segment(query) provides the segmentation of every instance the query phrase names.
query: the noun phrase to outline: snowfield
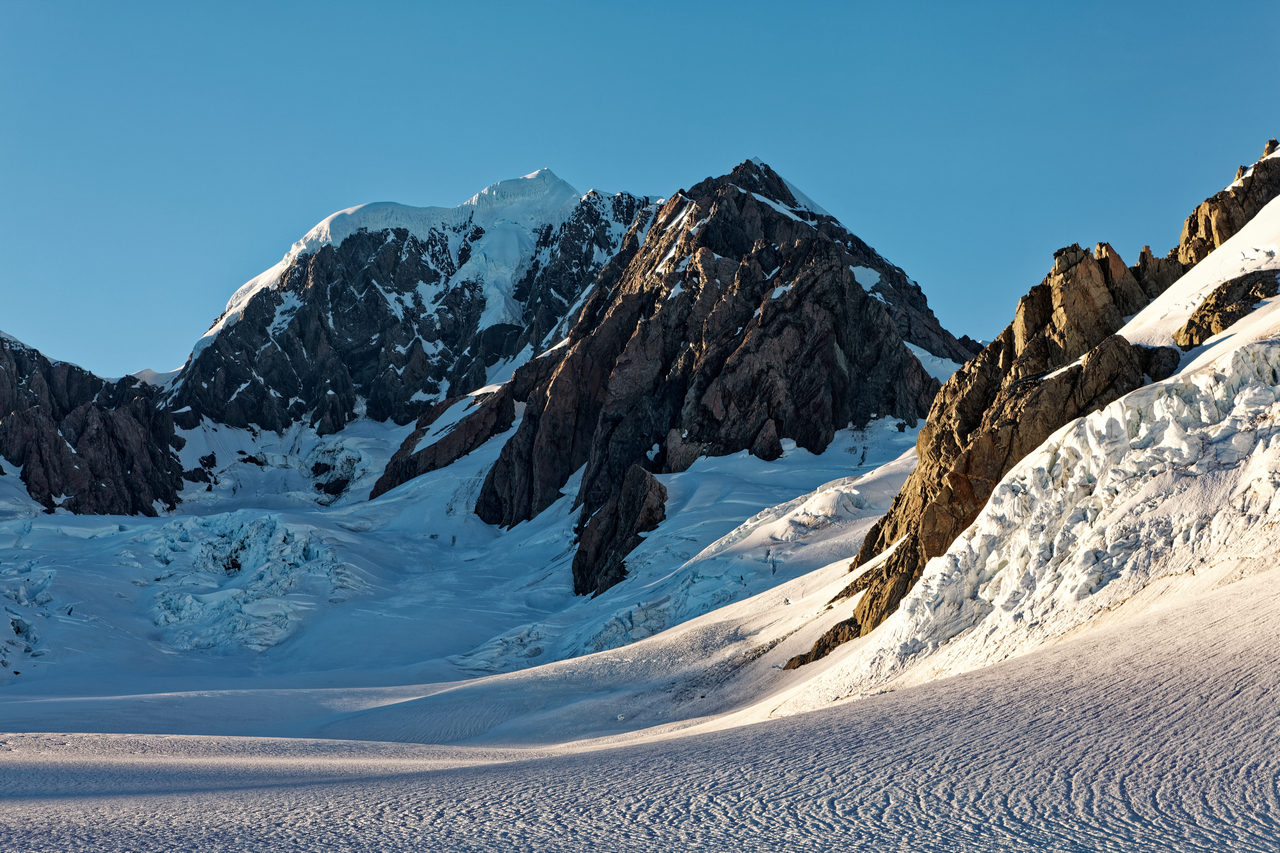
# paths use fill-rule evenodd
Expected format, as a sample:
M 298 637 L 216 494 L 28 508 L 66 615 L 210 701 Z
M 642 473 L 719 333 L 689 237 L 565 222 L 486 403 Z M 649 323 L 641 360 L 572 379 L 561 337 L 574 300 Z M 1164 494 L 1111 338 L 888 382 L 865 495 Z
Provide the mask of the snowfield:
M 483 672 L 504 672 L 624 645 L 788 581 L 845 555 L 889 504 L 914 464 L 912 449 L 917 431 L 883 418 L 864 431 L 844 430 L 820 457 L 787 443 L 783 458 L 770 464 L 744 453 L 698 461 L 686 472 L 661 477 L 668 489 L 668 519 L 628 558 L 629 580 L 596 598 L 573 596 L 570 569 L 574 539 L 576 478 L 566 486 L 563 499 L 536 518 L 506 532 L 482 523 L 471 511 L 483 478 L 509 434 L 502 434 L 450 467 L 411 481 L 372 502 L 366 497 L 390 454 L 412 428 L 362 421 L 323 439 L 301 425 L 280 436 L 214 426 L 186 432 L 183 462 L 213 452 L 219 461 L 211 491 L 194 490 L 176 514 L 152 519 L 47 514 L 26 496 L 17 477 L 0 477 L 7 512 L 0 519 L 0 597 L 15 635 L 0 642 L 0 694 L 82 694 L 134 685 L 141 692 L 199 688 L 205 678 L 284 679 L 293 685 L 388 685 L 468 678 Z M 353 476 L 349 491 L 327 508 L 303 472 L 321 458 Z
M 748 725 L 733 719 L 710 720 L 699 728 L 541 747 L 448 747 L 328 740 L 62 734 L 0 736 L 0 839 L 10 851 L 446 850 L 451 851 L 877 850 L 1272 851 L 1280 834 L 1279 757 L 1274 748 L 1280 714 L 1273 665 L 1280 652 L 1280 598 L 1267 575 L 1259 575 L 1147 616 L 978 672 L 805 714 Z

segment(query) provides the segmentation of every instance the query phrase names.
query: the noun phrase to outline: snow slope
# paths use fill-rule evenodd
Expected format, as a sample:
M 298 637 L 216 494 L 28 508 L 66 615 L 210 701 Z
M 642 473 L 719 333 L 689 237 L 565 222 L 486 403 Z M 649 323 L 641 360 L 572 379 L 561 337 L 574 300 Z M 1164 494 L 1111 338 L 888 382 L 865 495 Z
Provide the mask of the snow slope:
M 300 424 L 280 435 L 213 426 L 184 431 L 183 466 L 213 453 L 218 460 L 208 492 L 191 489 L 179 512 L 159 519 L 47 515 L 22 492 L 17 477 L 0 477 L 0 519 L 0 597 L 15 634 L 0 643 L 0 697 L 41 694 L 90 695 L 121 690 L 144 692 L 196 689 L 208 679 L 239 679 L 254 687 L 264 675 L 295 686 L 411 684 L 513 670 L 597 650 L 616 648 L 777 585 L 835 559 L 850 543 L 828 543 L 837 533 L 859 538 L 887 505 L 911 467 L 910 457 L 876 473 L 875 469 L 910 451 L 916 435 L 885 419 L 863 432 L 844 430 L 821 457 L 790 446 L 782 458 L 770 464 L 745 454 L 699 461 L 685 473 L 662 476 L 669 492 L 669 517 L 628 560 L 631 577 L 606 595 L 588 599 L 572 595 L 570 567 L 576 515 L 571 509 L 576 480 L 556 506 L 507 532 L 484 524 L 471 512 L 477 491 L 508 434 L 499 435 L 449 468 L 419 477 L 372 502 L 365 499 L 387 460 L 412 428 L 361 421 L 325 438 Z M 327 508 L 319 505 L 310 469 L 320 461 L 353 480 L 348 492 Z
M 788 718 L 744 726 L 725 718 L 695 729 L 541 747 L 443 747 L 327 740 L 64 734 L 0 735 L 0 844 L 11 851 L 422 850 L 492 851 L 840 850 L 1272 851 L 1280 837 L 1279 759 L 1273 747 L 1280 718 L 1273 664 L 1280 652 L 1280 594 L 1260 575 L 1067 644 L 967 675 Z

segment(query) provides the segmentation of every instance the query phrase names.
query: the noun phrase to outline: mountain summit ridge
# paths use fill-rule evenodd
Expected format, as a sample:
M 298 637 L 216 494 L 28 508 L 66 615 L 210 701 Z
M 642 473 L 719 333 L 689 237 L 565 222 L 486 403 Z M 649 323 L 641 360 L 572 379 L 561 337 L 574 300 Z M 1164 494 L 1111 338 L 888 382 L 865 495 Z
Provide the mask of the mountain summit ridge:
M 665 491 L 653 475 L 684 471 L 698 458 L 746 451 L 763 460 L 778 459 L 786 442 L 820 455 L 838 431 L 889 416 L 914 427 L 940 386 L 914 353 L 923 351 L 958 364 L 973 350 L 941 327 L 917 284 L 759 158 L 664 199 L 578 191 L 546 169 L 491 185 L 453 209 L 377 203 L 340 210 L 309 230 L 277 264 L 238 289 L 179 374 L 154 387 L 140 384 L 164 434 L 154 441 L 171 463 L 151 469 L 165 509 L 175 507 L 187 487 L 211 492 L 229 463 L 218 429 L 277 433 L 303 428 L 323 440 L 361 419 L 415 426 L 372 490 L 372 498 L 454 462 L 495 437 L 513 431 L 470 504 L 482 520 L 506 527 L 533 518 L 559 499 L 569 479 L 581 470 L 579 545 L 572 565 L 577 592 L 598 594 L 626 576 L 625 556 L 664 515 Z M 359 461 L 347 451 L 286 462 L 313 479 L 317 502 L 325 506 L 345 495 Z M 23 467 L 24 482 L 49 482 L 38 460 Z M 49 509 L 63 500 L 52 485 L 32 492 Z M 94 512 L 108 507 L 79 499 L 68 505 Z M 58 426 L 51 425 L 46 443 L 59 447 Z

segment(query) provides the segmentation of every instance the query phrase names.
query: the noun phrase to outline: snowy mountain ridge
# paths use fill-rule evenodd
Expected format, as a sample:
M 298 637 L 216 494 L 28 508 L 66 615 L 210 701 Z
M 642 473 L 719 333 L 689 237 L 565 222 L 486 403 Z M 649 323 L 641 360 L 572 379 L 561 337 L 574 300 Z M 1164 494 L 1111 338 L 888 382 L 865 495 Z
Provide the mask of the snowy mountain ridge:
M 832 655 L 839 662 L 779 708 L 778 714 L 819 707 L 842 698 L 944 678 L 1033 652 L 1067 638 L 1184 601 L 1273 568 L 1277 557 L 1273 529 L 1280 521 L 1280 434 L 1280 298 L 1263 298 L 1228 328 L 1197 346 L 1187 346 L 1175 375 L 1134 390 L 1099 411 L 1065 425 L 1002 479 L 977 519 L 942 556 L 929 560 L 920 581 L 878 630 Z M 1280 202 L 1278 198 L 1129 322 L 1118 333 L 1136 345 L 1168 346 L 1213 292 L 1247 275 L 1271 275 L 1273 295 L 1280 280 Z
M 470 241 L 474 254 L 496 263 L 468 268 L 465 260 L 454 274 L 459 276 L 476 275 L 487 284 L 486 295 L 505 309 L 489 314 L 489 324 L 520 318 L 510 316 L 506 303 L 540 230 L 547 226 L 556 228 L 569 218 L 576 203 L 587 200 L 571 186 L 557 177 L 550 169 L 541 169 L 522 177 L 496 182 L 456 207 L 415 207 L 393 202 L 372 202 L 345 209 L 326 217 L 292 245 L 282 260 L 237 289 L 228 302 L 223 314 L 195 345 L 194 357 L 219 331 L 237 321 L 252 297 L 264 288 L 278 286 L 282 275 L 300 255 L 313 254 L 324 246 L 339 246 L 351 235 L 362 230 L 373 232 L 403 230 L 420 239 L 430 240 L 435 232 L 444 235 L 443 248 L 456 260 L 463 245 Z M 496 228 L 500 233 L 483 236 Z M 481 237 L 473 237 L 478 227 Z
M 547 169 L 494 185 L 455 208 L 416 208 L 383 202 L 335 213 L 310 231 L 281 261 L 237 290 L 224 313 L 198 343 L 167 397 L 183 428 L 193 428 L 205 415 L 215 422 L 279 430 L 301 419 L 332 433 L 365 412 L 374 419 L 408 423 L 445 397 L 466 394 L 509 372 L 546 346 L 599 272 L 621 249 L 627 230 L 653 214 L 650 201 L 623 192 L 607 197 L 593 191 L 582 195 Z

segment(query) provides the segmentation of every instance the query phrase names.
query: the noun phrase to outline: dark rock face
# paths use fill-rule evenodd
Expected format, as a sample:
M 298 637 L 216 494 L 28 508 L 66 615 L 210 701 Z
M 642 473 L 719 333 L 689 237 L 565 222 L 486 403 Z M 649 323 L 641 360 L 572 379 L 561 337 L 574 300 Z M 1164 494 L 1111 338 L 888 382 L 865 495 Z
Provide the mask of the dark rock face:
M 522 313 L 520 323 L 481 324 L 487 305 L 483 281 L 467 277 L 464 267 L 485 231 L 469 218 L 455 224 L 435 226 L 424 236 L 401 228 L 356 232 L 340 242 L 294 258 L 275 286 L 263 288 L 250 299 L 236 323 L 222 328 L 208 345 L 192 357 L 169 403 L 183 428 L 193 428 L 204 417 L 235 427 L 255 426 L 277 431 L 304 419 L 322 435 L 337 432 L 358 415 L 408 424 L 445 396 L 460 396 L 485 385 L 487 368 L 529 347 L 536 353 L 609 258 L 618 251 L 622 235 L 648 202 L 625 193 L 608 198 L 591 192 L 577 203 L 566 222 L 542 225 L 513 295 Z
M 515 417 L 515 406 L 509 383 L 492 394 L 465 398 L 452 398 L 437 404 L 419 419 L 415 430 L 406 438 L 375 485 L 370 495 L 370 500 L 413 478 L 449 465 L 478 448 L 491 438 L 510 429 Z M 438 439 L 420 450 L 415 449 L 425 437 L 437 438 L 430 429 L 445 413 L 457 404 L 474 410 L 452 426 L 441 430 Z
M 573 560 L 574 589 L 577 594 L 599 594 L 623 579 L 626 574 L 623 559 L 643 541 L 640 534 L 654 530 L 665 517 L 666 489 L 651 473 L 638 465 L 633 465 L 628 471 L 618 492 L 609 499 L 601 510 L 587 522 L 580 538 L 579 548 Z
M 170 447 L 181 441 L 175 438 L 172 418 L 157 406 L 158 392 L 129 376 L 112 384 L 71 364 L 51 361 L 37 351 L 12 340 L 0 336 L 0 456 L 22 468 L 22 480 L 32 498 L 50 510 L 60 506 L 80 514 L 157 514 L 156 505 L 172 510 L 182 487 L 182 471 Z
M 1151 381 L 1161 381 L 1171 376 L 1177 370 L 1181 360 L 1181 353 L 1175 347 L 1150 347 L 1139 345 L 1135 345 L 1143 372 Z
M 1253 272 L 1226 282 L 1215 289 L 1195 311 L 1184 326 L 1174 334 L 1174 341 L 1185 351 L 1200 345 L 1214 335 L 1224 331 L 1251 312 L 1260 301 L 1277 295 L 1279 274 L 1273 270 Z
M 938 386 L 905 347 L 899 329 L 906 326 L 912 342 L 945 357 L 965 360 L 970 351 L 938 326 L 916 285 L 832 220 L 801 207 L 783 181 L 766 166 L 747 161 L 725 177 L 704 181 L 663 205 L 642 246 L 630 245 L 605 269 L 582 310 L 566 347 L 527 366 L 541 374 L 537 382 L 516 372 L 516 399 L 527 403 L 523 420 L 486 480 L 475 511 L 487 522 L 509 526 L 536 515 L 556 500 L 571 473 L 586 465 L 578 498 L 583 530 L 593 524 L 625 541 L 631 532 L 617 496 L 633 467 L 657 473 L 684 470 L 700 455 L 724 455 L 749 448 L 765 459 L 778 457 L 782 438 L 821 453 L 841 427 L 866 424 L 873 416 L 891 415 L 914 424 L 925 412 Z M 621 555 L 604 558 L 591 546 L 575 557 L 575 588 L 599 592 L 621 579 Z M 875 282 L 868 293 L 853 267 Z
M 959 342 L 969 354 L 970 359 L 974 355 L 976 355 L 982 351 L 984 347 L 981 343 L 971 338 L 967 335 L 962 335 L 958 340 Z
M 1280 159 L 1270 157 L 1275 151 L 1275 140 L 1270 140 L 1264 148 L 1263 158 L 1253 165 L 1251 174 L 1238 177 L 1238 182 L 1201 203 L 1186 220 L 1176 253 L 1177 259 L 1187 266 L 1196 264 L 1241 229 L 1268 203 L 1280 194 Z

